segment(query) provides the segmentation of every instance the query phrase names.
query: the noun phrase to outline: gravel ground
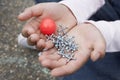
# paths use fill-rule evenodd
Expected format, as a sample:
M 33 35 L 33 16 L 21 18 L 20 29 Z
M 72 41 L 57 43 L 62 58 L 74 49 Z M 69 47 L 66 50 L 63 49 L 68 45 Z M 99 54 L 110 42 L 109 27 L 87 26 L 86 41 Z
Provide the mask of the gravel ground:
M 18 47 L 17 41 L 17 37 L 20 32 L 22 27 L 24 24 L 24 23 L 17 20 L 17 15 L 27 7 L 30 6 L 34 5 L 34 1 L 32 0 L 0 0 L 0 33 L 0 80 L 55 80 L 55 78 L 50 76 L 48 71 L 39 64 L 38 60 L 37 51 L 34 51 L 26 48 L 26 49 L 19 46 Z

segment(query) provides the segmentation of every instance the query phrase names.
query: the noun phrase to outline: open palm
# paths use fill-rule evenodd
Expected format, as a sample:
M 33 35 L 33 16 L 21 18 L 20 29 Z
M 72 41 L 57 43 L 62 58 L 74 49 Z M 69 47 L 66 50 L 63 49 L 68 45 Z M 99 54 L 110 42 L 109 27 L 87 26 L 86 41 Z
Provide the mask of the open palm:
M 57 50 L 55 48 L 49 49 L 51 50 L 45 51 L 42 53 L 44 54 L 40 56 L 39 59 L 41 63 L 43 66 L 48 68 L 51 69 L 51 75 L 56 76 L 61 76 L 68 75 L 73 73 L 82 67 L 90 57 L 93 61 L 95 61 L 100 58 L 102 58 L 105 54 L 105 42 L 103 37 L 99 31 L 95 28 L 96 27 L 90 24 L 81 24 L 79 25 L 75 27 L 66 34 L 69 36 L 74 36 L 75 38 L 74 37 L 75 43 L 79 44 L 78 45 L 78 50 L 75 52 L 73 53 L 75 54 L 74 57 L 76 60 L 71 60 L 70 62 L 66 63 L 67 59 L 66 58 L 62 58 L 61 56 L 57 54 Z
M 38 47 L 42 45 L 41 44 L 37 44 L 38 40 L 40 40 L 42 38 L 44 38 L 44 35 L 41 34 L 39 30 L 39 26 L 42 19 L 48 17 L 52 18 L 56 23 L 56 24 L 65 26 L 67 27 L 67 31 L 68 31 L 73 27 L 76 25 L 76 21 L 75 17 L 74 17 L 69 9 L 65 6 L 61 4 L 57 3 L 42 3 L 35 5 L 31 7 L 25 9 L 25 11 L 18 16 L 18 19 L 22 21 L 24 21 L 28 20 L 28 21 L 24 26 L 22 32 L 23 36 L 28 38 L 28 43 L 31 45 L 38 45 Z M 42 41 L 42 43 L 45 41 L 41 40 L 40 42 L 41 43 Z

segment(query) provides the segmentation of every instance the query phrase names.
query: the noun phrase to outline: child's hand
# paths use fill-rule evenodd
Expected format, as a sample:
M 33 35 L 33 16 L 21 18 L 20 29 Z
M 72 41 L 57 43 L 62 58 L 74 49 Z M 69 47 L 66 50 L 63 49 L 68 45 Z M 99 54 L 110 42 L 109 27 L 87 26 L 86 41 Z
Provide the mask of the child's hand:
M 91 24 L 85 23 L 86 24 L 81 24 L 75 27 L 70 31 L 66 34 L 69 36 L 73 36 L 75 37 L 74 41 L 75 39 L 76 44 L 78 44 L 78 51 L 75 52 L 75 56 L 73 57 L 77 60 L 72 60 L 66 64 L 66 58 L 61 58 L 61 56 L 57 54 L 57 50 L 54 48 L 47 51 L 43 52 L 43 55 L 40 56 L 39 59 L 41 63 L 43 66 L 48 68 L 51 69 L 51 75 L 56 76 L 62 76 L 74 73 L 76 71 L 84 65 L 89 58 L 90 58 L 94 61 L 98 60 L 98 59 L 103 57 L 105 54 L 105 49 L 106 45 L 105 41 L 103 37 L 97 28 Z
M 24 21 L 29 20 L 24 26 L 22 32 L 22 34 L 23 36 L 28 38 L 28 43 L 31 45 L 37 45 L 37 47 L 41 48 L 39 47 L 44 46 L 44 42 L 46 42 L 42 39 L 40 38 L 44 38 L 44 35 L 41 34 L 39 29 L 40 21 L 44 18 L 49 17 L 53 19 L 56 23 L 57 24 L 64 25 L 62 26 L 66 26 L 68 27 L 68 31 L 69 30 L 76 25 L 76 20 L 71 11 L 65 6 L 61 4 L 57 3 L 42 3 L 38 4 L 34 6 L 30 7 L 26 9 L 25 10 L 25 11 L 21 13 L 18 17 L 19 20 Z

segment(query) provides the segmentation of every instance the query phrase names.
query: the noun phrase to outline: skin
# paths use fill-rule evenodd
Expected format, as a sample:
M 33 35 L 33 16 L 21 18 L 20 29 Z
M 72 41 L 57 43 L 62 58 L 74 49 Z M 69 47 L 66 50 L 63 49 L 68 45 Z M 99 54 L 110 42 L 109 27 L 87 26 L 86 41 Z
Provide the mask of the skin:
M 73 73 L 82 67 L 90 57 L 93 61 L 99 60 L 97 59 L 103 58 L 105 54 L 105 50 L 106 44 L 104 39 L 100 32 L 94 25 L 87 23 L 83 24 L 80 24 L 75 27 L 70 31 L 66 34 L 69 36 L 73 36 L 75 37 L 75 41 L 78 45 L 78 51 L 77 51 L 73 54 L 75 54 L 74 58 L 77 60 L 72 60 L 66 64 L 66 60 L 68 59 L 62 58 L 61 57 L 61 56 L 57 54 L 57 50 L 55 48 L 49 49 L 51 50 L 45 51 L 42 53 L 44 54 L 39 57 L 39 60 L 44 67 L 51 69 L 51 75 L 54 76 L 63 76 L 68 75 Z
M 31 45 L 36 45 L 36 47 L 40 50 L 44 48 L 48 48 L 49 47 L 46 45 L 44 47 L 44 44 L 47 44 L 45 43 L 44 39 L 45 41 L 45 36 L 41 33 L 39 29 L 40 21 L 44 18 L 49 17 L 53 19 L 56 23 L 56 24 L 60 25 L 59 24 L 67 27 L 66 31 L 64 32 L 67 32 L 77 24 L 76 21 L 75 17 L 73 15 L 69 9 L 65 6 L 61 4 L 57 3 L 40 3 L 42 4 L 38 4 L 36 5 L 25 9 L 24 12 L 21 13 L 18 17 L 19 20 L 24 21 L 28 20 L 26 24 L 24 26 L 22 30 L 22 34 L 23 36 L 28 38 L 28 44 Z M 54 46 L 52 45 L 49 43 L 51 43 L 50 41 L 48 42 L 50 45 L 49 46 Z
M 38 4 L 34 6 L 28 8 L 22 13 L 18 16 L 18 19 L 22 21 L 24 21 L 28 20 L 28 21 L 24 26 L 22 32 L 23 36 L 26 37 L 27 37 L 29 45 L 34 45 L 40 50 L 46 49 L 46 51 L 41 52 L 43 53 L 39 58 L 41 65 L 49 69 L 51 69 L 51 75 L 54 76 L 63 76 L 68 75 L 73 73 L 82 67 L 90 57 L 91 59 L 91 60 L 95 61 L 99 59 L 104 57 L 105 53 L 106 44 L 104 38 L 98 29 L 93 25 L 89 23 L 77 24 L 76 20 L 74 16 L 70 10 L 65 6 L 57 3 L 41 3 L 43 4 Z M 75 52 L 74 54 L 76 55 L 73 57 L 77 59 L 75 60 L 71 60 L 70 62 L 66 63 L 66 59 L 64 58 L 60 58 L 62 57 L 57 54 L 57 51 L 51 41 L 46 41 L 46 40 L 45 36 L 41 33 L 40 32 L 38 28 L 39 28 L 40 21 L 44 18 L 49 16 L 53 19 L 55 20 L 56 24 L 60 24 L 66 26 L 67 26 L 67 28 L 66 32 L 68 36 L 74 36 L 75 38 L 75 43 L 78 44 L 78 51 Z

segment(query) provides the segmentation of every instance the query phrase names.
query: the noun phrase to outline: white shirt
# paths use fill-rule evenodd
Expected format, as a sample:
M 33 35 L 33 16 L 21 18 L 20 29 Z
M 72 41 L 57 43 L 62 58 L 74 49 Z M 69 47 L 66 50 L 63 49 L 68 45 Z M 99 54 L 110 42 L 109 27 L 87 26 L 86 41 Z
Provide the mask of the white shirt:
M 85 21 L 93 14 L 101 7 L 105 4 L 105 1 L 103 0 L 66 0 L 59 2 L 65 5 L 70 9 L 71 9 L 71 10 L 76 18 L 79 24 L 80 23 Z M 100 30 L 105 39 L 107 45 L 106 48 L 106 52 L 113 52 L 120 51 L 120 39 L 119 41 L 120 37 L 120 20 L 116 20 L 118 21 L 106 22 L 108 21 L 96 21 L 98 22 L 92 21 L 86 21 L 92 23 L 94 25 Z

